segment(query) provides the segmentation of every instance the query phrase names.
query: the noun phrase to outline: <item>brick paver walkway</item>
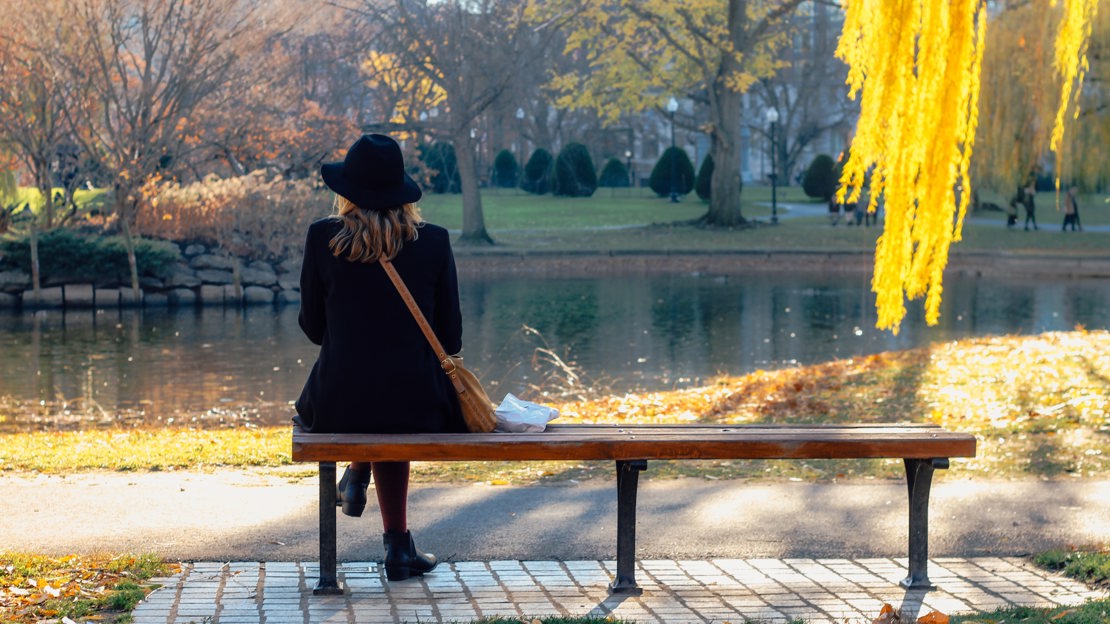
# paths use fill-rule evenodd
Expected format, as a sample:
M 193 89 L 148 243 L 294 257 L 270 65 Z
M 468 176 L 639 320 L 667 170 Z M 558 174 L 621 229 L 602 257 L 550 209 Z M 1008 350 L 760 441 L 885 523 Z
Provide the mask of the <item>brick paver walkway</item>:
M 1020 558 L 938 558 L 930 561 L 930 578 L 939 588 L 930 592 L 902 590 L 895 582 L 905 575 L 905 559 L 716 559 L 704 561 L 652 560 L 638 562 L 637 579 L 644 591 L 642 596 L 610 596 L 606 587 L 616 569 L 613 561 L 511 561 L 443 563 L 432 575 L 389 584 L 377 563 L 355 562 L 340 564 L 339 577 L 348 590 L 343 596 L 313 596 L 311 590 L 317 575 L 316 564 L 283 562 L 245 563 L 201 562 L 183 565 L 180 574 L 157 581 L 165 586 L 151 594 L 134 612 L 134 624 L 284 624 L 416 622 L 468 622 L 479 617 L 610 616 L 643 624 L 759 620 L 778 623 L 801 617 L 810 622 L 871 622 L 885 602 L 899 608 L 908 622 L 934 609 L 949 614 L 989 610 L 1010 605 L 1071 605 L 1106 595 L 1069 579 L 1036 568 Z

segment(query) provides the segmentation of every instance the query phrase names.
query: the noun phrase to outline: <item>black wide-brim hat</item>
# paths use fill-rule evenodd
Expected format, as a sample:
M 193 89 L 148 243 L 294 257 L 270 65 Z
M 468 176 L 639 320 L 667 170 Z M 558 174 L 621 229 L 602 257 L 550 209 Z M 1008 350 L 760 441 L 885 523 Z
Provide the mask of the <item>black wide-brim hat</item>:
M 385 210 L 418 201 L 422 195 L 421 187 L 406 173 L 400 146 L 393 138 L 379 134 L 362 135 L 351 147 L 342 162 L 326 163 L 321 166 L 321 175 L 328 187 L 361 208 L 375 210 Z

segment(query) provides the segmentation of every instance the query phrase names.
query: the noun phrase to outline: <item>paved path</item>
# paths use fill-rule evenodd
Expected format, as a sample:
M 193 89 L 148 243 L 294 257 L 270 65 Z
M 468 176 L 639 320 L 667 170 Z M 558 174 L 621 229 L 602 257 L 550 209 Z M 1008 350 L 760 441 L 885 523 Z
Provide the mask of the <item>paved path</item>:
M 1038 569 L 1019 558 L 938 558 L 931 561 L 930 576 L 938 588 L 932 592 L 903 590 L 894 583 L 905 574 L 904 561 L 895 559 L 789 559 L 648 560 L 639 562 L 637 576 L 644 593 L 640 596 L 611 596 L 605 588 L 615 569 L 612 561 L 529 561 L 509 560 L 458 562 L 439 568 L 430 575 L 401 582 L 385 582 L 378 565 L 370 561 L 341 564 L 340 578 L 348 590 L 344 596 L 313 596 L 311 590 L 317 571 L 312 564 L 280 562 L 254 563 L 199 562 L 185 565 L 179 575 L 161 580 L 166 586 L 150 595 L 134 612 L 134 624 L 275 624 L 420 622 L 467 622 L 480 617 L 532 618 L 543 616 L 609 616 L 642 624 L 665 624 L 746 621 L 784 622 L 801 617 L 811 623 L 870 622 L 887 602 L 900 610 L 905 622 L 934 610 L 947 614 L 989 610 L 1012 605 L 1074 605 L 1106 594 Z
M 648 480 L 641 482 L 637 539 L 642 597 L 614 598 L 606 593 L 615 554 L 615 487 L 612 478 L 524 487 L 414 483 L 409 518 L 420 547 L 439 554 L 447 563 L 426 579 L 386 584 L 376 562 L 382 555 L 380 525 L 372 503 L 363 519 L 338 515 L 340 575 L 350 591 L 343 597 L 312 596 L 317 556 L 317 486 L 314 474 L 243 470 L 75 474 L 66 477 L 0 473 L 0 549 L 55 554 L 97 552 L 152 552 L 187 564 L 135 611 L 136 624 L 314 624 L 318 622 L 466 622 L 477 616 L 612 615 L 641 623 L 808 619 L 813 621 L 870 622 L 885 601 L 909 614 L 936 609 L 945 612 L 984 610 L 1010 604 L 1073 604 L 1095 595 L 1079 585 L 1029 567 L 1021 555 L 1049 548 L 1110 543 L 1110 480 L 972 481 L 957 477 L 959 462 L 934 482 L 930 530 L 931 576 L 939 591 L 906 593 L 894 583 L 905 575 L 906 492 L 902 481 L 825 483 L 684 479 Z
M 101 551 L 154 552 L 174 560 L 249 561 L 310 561 L 316 558 L 317 487 L 315 474 L 306 479 L 303 466 L 297 475 L 234 469 L 140 473 L 79 473 L 65 477 L 0 473 L 0 545 L 11 545 L 46 554 Z M 905 483 L 901 480 L 830 483 L 650 478 L 642 482 L 638 498 L 638 554 L 645 559 L 686 559 L 712 557 L 905 557 L 907 520 Z M 517 487 L 482 484 L 414 484 L 410 497 L 410 523 L 421 547 L 459 561 L 499 559 L 607 559 L 615 556 L 616 508 L 615 481 L 612 474 L 588 481 Z M 938 472 L 932 491 L 930 556 L 1020 555 L 1062 546 L 1110 543 L 1110 481 L 1079 480 L 972 481 L 960 477 L 960 462 L 954 459 L 952 469 Z M 373 502 L 361 519 L 338 515 L 338 552 L 341 560 L 371 560 L 381 557 L 380 523 Z

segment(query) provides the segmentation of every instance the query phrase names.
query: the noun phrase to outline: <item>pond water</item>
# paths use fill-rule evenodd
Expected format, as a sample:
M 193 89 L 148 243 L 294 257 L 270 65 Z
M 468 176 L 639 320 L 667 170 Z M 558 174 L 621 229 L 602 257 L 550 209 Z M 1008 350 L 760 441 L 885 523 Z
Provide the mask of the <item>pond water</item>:
M 507 391 L 532 396 L 542 388 L 554 392 L 567 389 L 568 370 L 578 376 L 580 383 L 617 391 L 695 386 L 714 376 L 807 364 L 975 336 L 1110 327 L 1110 281 L 1047 281 L 1034 283 L 956 276 L 946 279 L 941 324 L 928 328 L 915 301 L 899 335 L 877 329 L 868 275 L 780 275 L 721 276 L 684 274 L 563 279 L 506 277 L 461 279 L 465 360 L 481 375 L 496 401 Z M 202 308 L 185 310 L 51 311 L 0 314 L 0 430 L 90 426 L 119 421 L 155 424 L 196 420 L 215 423 L 240 420 L 285 423 L 317 351 L 297 328 L 297 306 L 241 309 Z M 38 414 L 28 414 L 27 405 L 42 404 Z M 24 406 L 18 410 L 3 410 L 3 404 Z

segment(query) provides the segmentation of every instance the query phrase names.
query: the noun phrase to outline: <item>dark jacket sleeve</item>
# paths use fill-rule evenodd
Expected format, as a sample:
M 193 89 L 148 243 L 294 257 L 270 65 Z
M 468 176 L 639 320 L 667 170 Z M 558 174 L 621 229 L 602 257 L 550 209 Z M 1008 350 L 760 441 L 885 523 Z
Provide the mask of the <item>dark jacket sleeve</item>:
M 315 344 L 321 345 L 326 331 L 325 305 L 326 287 L 321 277 L 318 255 L 320 250 L 319 232 L 323 229 L 315 224 L 309 230 L 306 240 L 300 279 L 301 298 L 299 318 L 299 324 L 308 339 Z
M 459 292 L 456 268 L 448 239 L 447 259 L 437 285 L 435 317 L 435 326 L 437 330 L 437 336 L 448 354 L 457 354 L 462 348 L 462 322 L 459 298 Z

